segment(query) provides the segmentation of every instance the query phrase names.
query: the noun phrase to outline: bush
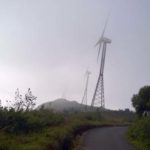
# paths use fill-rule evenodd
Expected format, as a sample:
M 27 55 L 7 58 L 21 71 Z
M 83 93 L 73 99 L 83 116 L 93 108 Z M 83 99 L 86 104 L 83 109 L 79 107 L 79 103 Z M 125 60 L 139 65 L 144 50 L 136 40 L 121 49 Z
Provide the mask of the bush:
M 140 119 L 136 121 L 135 120 L 135 124 L 134 122 L 129 129 L 128 134 L 130 141 L 136 145 L 139 149 L 144 150 L 149 150 L 150 148 L 150 119 L 149 117 L 145 117 L 145 118 Z
M 25 111 L 27 112 L 21 111 L 17 111 L 17 112 L 12 109 L 13 110 L 1 110 L 0 113 L 0 129 L 2 129 L 8 132 L 13 133 L 28 133 L 34 131 L 38 131 L 44 128 L 45 127 L 51 126 L 58 125 L 63 122 L 64 122 L 64 117 L 61 115 L 52 113 L 52 112 L 44 110 L 36 111 Z
M 141 117 L 144 111 L 150 111 L 150 86 L 146 86 L 142 87 L 139 91 L 138 94 L 134 94 L 132 98 L 132 104 L 135 109 L 138 116 Z
M 107 125 L 113 125 L 116 123 L 116 119 L 120 118 L 123 114 L 119 112 L 119 116 L 115 113 L 110 111 L 108 112 L 72 112 L 58 113 L 46 110 L 28 111 L 19 111 L 17 112 L 12 109 L 8 111 L 7 109 L 2 109 L 4 110 L 0 110 L 0 150 L 11 150 L 9 149 L 18 150 L 49 150 L 47 149 L 56 150 L 70 150 L 75 144 L 73 141 L 76 136 L 91 128 L 96 127 Z M 106 119 L 104 114 L 108 115 L 110 119 Z M 111 118 L 115 118 L 115 122 L 111 120 L 114 120 Z M 111 112 L 113 115 L 110 117 Z M 119 123 L 120 125 L 120 120 Z

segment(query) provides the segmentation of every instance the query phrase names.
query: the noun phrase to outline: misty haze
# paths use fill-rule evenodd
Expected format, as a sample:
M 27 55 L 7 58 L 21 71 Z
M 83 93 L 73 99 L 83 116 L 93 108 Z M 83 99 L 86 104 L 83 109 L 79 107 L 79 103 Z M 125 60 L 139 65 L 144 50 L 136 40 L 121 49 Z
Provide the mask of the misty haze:
M 150 47 L 149 43 L 150 37 L 150 1 L 146 0 L 92 0 L 29 0 L 0 1 L 0 150 L 70 150 L 74 149 L 79 150 L 116 150 L 150 150 L 150 72 L 149 68 L 150 60 Z

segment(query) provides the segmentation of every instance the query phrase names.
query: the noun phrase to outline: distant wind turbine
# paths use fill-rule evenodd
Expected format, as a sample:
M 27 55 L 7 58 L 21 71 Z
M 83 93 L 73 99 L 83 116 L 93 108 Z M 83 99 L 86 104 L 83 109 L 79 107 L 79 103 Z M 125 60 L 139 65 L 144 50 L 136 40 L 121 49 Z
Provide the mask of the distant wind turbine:
M 88 87 L 89 81 L 89 77 L 91 73 L 91 72 L 87 70 L 85 76 L 86 74 L 86 84 L 83 96 L 82 101 L 81 103 L 85 105 L 85 110 L 87 106 L 87 99 Z

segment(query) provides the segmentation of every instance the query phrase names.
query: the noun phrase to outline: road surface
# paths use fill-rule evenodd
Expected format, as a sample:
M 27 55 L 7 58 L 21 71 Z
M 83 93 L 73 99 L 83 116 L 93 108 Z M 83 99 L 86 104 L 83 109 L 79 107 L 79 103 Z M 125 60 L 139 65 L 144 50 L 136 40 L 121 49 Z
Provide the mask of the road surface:
M 126 135 L 127 127 L 103 127 L 105 128 L 100 128 L 92 129 L 84 133 L 82 142 L 78 149 L 79 150 L 136 150 L 133 146 L 128 143 L 126 139 Z

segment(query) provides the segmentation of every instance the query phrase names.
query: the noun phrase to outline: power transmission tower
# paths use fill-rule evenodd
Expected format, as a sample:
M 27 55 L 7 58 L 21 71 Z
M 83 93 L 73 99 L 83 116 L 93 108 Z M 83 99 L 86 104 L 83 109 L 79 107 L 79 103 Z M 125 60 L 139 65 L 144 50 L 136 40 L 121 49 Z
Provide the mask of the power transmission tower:
M 92 100 L 91 104 L 92 108 L 93 106 L 97 106 L 100 107 L 105 108 L 104 90 L 104 78 L 103 74 L 104 72 L 104 68 L 106 53 L 106 48 L 108 43 L 111 43 L 111 40 L 107 38 L 104 37 L 105 30 L 106 26 L 106 23 L 105 26 L 101 36 L 99 40 L 96 44 L 96 46 L 99 45 L 99 49 L 98 53 L 97 60 L 99 59 L 100 51 L 101 51 L 101 47 L 102 47 L 101 58 L 100 70 L 96 86 Z
M 90 73 L 87 69 L 86 74 L 86 84 L 83 96 L 82 101 L 81 103 L 85 105 L 85 110 L 87 107 L 87 97 L 88 89 L 89 77 L 91 73 L 91 71 Z

